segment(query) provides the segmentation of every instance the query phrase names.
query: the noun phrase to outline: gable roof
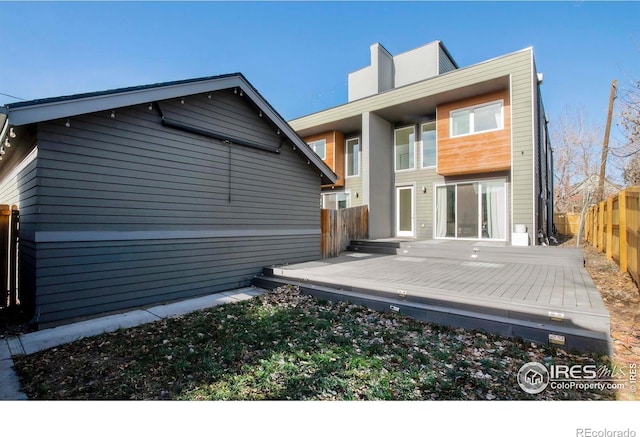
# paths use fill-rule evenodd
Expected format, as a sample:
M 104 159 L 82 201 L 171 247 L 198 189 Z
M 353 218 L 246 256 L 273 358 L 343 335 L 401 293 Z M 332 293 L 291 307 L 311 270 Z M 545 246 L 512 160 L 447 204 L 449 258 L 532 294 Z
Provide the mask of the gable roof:
M 51 120 L 66 118 L 89 113 L 197 94 L 233 88 L 239 89 L 256 107 L 296 148 L 320 173 L 323 184 L 334 184 L 338 178 L 322 160 L 303 140 L 241 73 L 228 74 L 108 90 L 6 104 L 0 108 L 0 142 L 4 141 L 9 127 L 26 125 Z

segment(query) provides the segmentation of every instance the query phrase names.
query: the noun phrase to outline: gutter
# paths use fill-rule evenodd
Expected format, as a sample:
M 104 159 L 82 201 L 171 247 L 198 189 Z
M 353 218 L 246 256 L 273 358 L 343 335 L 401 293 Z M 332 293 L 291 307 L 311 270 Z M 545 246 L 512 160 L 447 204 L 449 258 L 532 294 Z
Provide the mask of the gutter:
M 284 143 L 284 139 L 278 148 L 274 148 L 251 142 L 233 137 L 228 136 L 214 130 L 204 129 L 193 126 L 166 118 L 162 115 L 162 125 L 172 128 L 200 135 L 221 141 L 226 144 L 234 144 L 258 149 L 277 154 L 279 154 Z

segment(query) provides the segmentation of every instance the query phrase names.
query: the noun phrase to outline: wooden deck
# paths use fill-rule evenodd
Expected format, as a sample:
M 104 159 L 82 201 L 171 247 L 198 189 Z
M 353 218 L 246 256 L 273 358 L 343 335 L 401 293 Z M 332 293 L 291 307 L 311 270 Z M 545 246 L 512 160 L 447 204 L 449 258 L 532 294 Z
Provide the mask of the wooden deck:
M 507 247 L 490 243 L 431 240 L 406 242 L 392 241 L 361 241 L 351 246 L 352 251 L 335 258 L 265 269 L 265 276 L 255 279 L 261 287 L 290 283 L 300 285 L 304 291 L 332 300 L 342 299 L 366 305 L 376 309 L 397 311 L 423 320 L 468 328 L 479 329 L 538 342 L 558 344 L 566 348 L 605 353 L 611 353 L 610 318 L 599 293 L 585 268 L 581 249 L 549 247 Z

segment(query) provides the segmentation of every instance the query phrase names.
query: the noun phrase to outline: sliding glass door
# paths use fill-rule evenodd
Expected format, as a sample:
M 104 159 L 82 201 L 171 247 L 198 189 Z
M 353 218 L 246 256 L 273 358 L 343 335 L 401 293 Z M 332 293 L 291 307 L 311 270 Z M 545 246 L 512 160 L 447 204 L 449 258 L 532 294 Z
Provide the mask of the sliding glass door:
M 485 239 L 506 240 L 506 190 L 504 181 L 482 181 L 480 182 L 462 183 L 445 185 L 436 187 L 435 215 L 435 227 L 434 234 L 436 238 Z

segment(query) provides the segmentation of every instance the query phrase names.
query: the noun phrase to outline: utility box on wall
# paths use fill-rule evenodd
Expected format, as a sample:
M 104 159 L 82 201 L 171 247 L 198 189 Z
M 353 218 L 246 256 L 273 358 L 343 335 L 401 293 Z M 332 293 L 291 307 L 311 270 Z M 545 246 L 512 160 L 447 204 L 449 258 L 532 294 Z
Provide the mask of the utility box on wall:
M 512 233 L 512 246 L 529 246 L 529 240 L 526 225 L 518 224 L 514 226 L 514 231 L 516 231 Z

